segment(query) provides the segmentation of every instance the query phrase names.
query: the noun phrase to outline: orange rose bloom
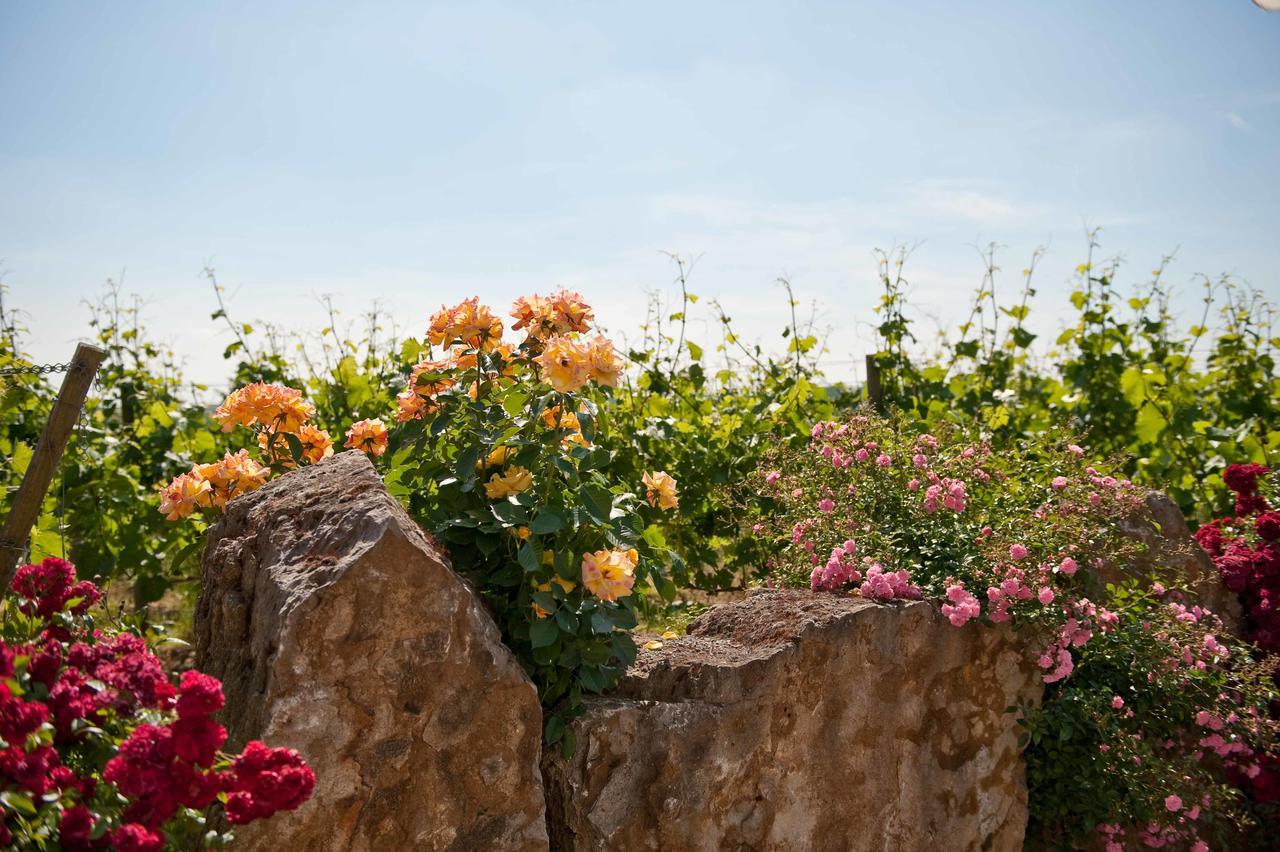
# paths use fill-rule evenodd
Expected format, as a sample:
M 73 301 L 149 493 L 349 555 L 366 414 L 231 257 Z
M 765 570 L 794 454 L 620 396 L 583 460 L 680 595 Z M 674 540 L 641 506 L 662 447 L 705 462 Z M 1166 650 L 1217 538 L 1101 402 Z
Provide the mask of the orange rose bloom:
M 486 306 L 479 304 L 477 296 L 450 307 L 443 307 L 432 317 L 427 336 L 429 342 L 435 345 L 447 346 L 460 341 L 470 348 L 490 351 L 501 342 L 503 327 L 499 318 Z
M 346 435 L 345 447 L 358 450 L 374 456 L 380 456 L 386 451 L 388 444 L 388 430 L 381 419 L 366 419 L 355 423 L 351 426 Z
M 559 293 L 549 297 L 534 295 L 521 297 L 514 302 L 510 315 L 517 321 L 512 325 L 513 330 L 525 329 L 529 340 L 543 340 L 558 335 L 563 335 L 576 332 L 581 333 L 588 331 L 594 316 L 591 308 L 578 293 L 562 289 Z
M 568 393 L 577 391 L 589 380 L 591 375 L 588 350 L 571 338 L 564 336 L 556 336 L 548 340 L 542 353 L 535 359 L 542 369 L 542 376 L 557 392 Z
M 304 422 L 315 414 L 315 407 L 304 400 L 299 390 L 274 384 L 254 383 L 232 391 L 215 412 L 215 418 L 222 423 L 222 431 L 229 432 L 237 425 L 249 427 L 258 424 L 271 431 L 296 434 Z
M 190 473 L 205 480 L 211 487 L 209 497 L 211 505 L 224 509 L 227 503 L 236 496 L 256 490 L 266 483 L 270 476 L 270 469 L 250 458 L 247 450 L 242 449 L 233 454 L 228 450 L 223 459 L 216 462 L 195 466 Z
M 193 472 L 181 474 L 174 478 L 170 484 L 162 489 L 159 511 L 164 514 L 167 520 L 174 521 L 191 515 L 196 508 L 211 505 L 210 500 L 211 485 L 205 480 Z

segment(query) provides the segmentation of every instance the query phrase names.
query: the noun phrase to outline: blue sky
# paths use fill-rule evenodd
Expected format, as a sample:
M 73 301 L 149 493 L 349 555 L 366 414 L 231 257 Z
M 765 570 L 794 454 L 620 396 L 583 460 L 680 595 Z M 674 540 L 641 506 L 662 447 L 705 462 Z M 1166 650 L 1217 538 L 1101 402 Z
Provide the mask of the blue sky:
M 1135 281 L 1171 249 L 1180 249 L 1171 277 L 1195 304 L 1194 273 L 1229 273 L 1280 298 L 1280 18 L 1242 0 L 1094 2 L 590 3 L 310 3 L 45 2 L 0 4 L 0 256 L 11 303 L 25 310 L 35 355 L 58 360 L 88 328 L 82 301 L 115 276 L 146 300 L 146 315 L 202 380 L 221 378 L 222 332 L 206 319 L 214 304 L 199 270 L 210 261 L 235 294 L 234 313 L 302 329 L 324 322 L 314 296 L 332 293 L 352 317 L 377 298 L 410 333 L 420 333 L 432 308 L 474 293 L 503 306 L 520 293 L 570 284 L 587 294 L 610 329 L 633 335 L 648 291 L 669 287 L 669 251 L 699 256 L 693 290 L 722 301 L 748 336 L 774 341 L 784 303 L 774 279 L 785 274 L 829 328 L 833 360 L 857 358 L 865 349 L 877 294 L 873 248 L 920 243 L 908 266 L 916 303 L 945 327 L 954 323 L 983 272 L 974 245 L 1001 243 L 1008 290 L 1034 247 L 1047 243 L 1036 316 L 1047 332 L 1059 320 L 1071 269 L 1082 259 L 1084 221 L 1103 228 L 1104 252 L 1122 254 Z

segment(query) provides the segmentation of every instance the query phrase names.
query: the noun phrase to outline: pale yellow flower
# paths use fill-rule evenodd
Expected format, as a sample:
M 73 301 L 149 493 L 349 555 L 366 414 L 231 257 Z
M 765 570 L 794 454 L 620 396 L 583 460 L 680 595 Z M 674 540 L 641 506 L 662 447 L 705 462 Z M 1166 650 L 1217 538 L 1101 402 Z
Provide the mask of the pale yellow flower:
M 635 580 L 634 571 L 638 561 L 638 554 L 634 549 L 628 550 L 613 549 L 586 553 L 582 557 L 581 569 L 583 585 L 594 595 L 602 600 L 614 601 L 631 593 Z
M 500 499 L 528 490 L 533 484 L 532 474 L 525 468 L 520 466 L 514 466 L 502 474 L 494 473 L 484 485 L 485 492 L 487 499 Z
M 648 503 L 663 510 L 675 509 L 678 505 L 677 482 L 673 477 L 663 471 L 647 472 L 642 476 L 642 483 L 646 486 Z

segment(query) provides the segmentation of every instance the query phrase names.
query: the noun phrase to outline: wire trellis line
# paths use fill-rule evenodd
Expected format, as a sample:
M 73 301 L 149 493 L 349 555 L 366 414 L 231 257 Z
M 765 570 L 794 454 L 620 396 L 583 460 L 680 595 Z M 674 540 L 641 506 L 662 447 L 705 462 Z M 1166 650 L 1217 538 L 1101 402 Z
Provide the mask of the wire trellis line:
M 4 378 L 22 375 L 40 375 L 66 372 L 74 367 L 74 363 L 55 363 L 40 365 L 29 365 L 0 368 L 0 378 Z

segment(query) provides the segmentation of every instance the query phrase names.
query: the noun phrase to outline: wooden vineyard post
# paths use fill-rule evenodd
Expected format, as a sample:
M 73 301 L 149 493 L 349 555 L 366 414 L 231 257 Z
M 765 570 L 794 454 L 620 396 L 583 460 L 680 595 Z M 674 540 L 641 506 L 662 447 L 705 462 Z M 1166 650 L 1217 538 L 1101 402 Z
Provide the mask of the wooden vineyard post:
M 881 377 L 881 372 L 876 355 L 870 354 L 865 356 L 866 372 L 866 384 L 867 398 L 871 405 L 878 411 L 883 411 L 883 391 Z
M 2 591 L 7 592 L 30 531 L 37 521 L 43 501 L 68 441 L 105 354 L 103 350 L 89 344 L 79 344 L 62 383 L 48 421 L 36 446 L 31 460 L 0 531 L 0 575 L 3 579 Z

